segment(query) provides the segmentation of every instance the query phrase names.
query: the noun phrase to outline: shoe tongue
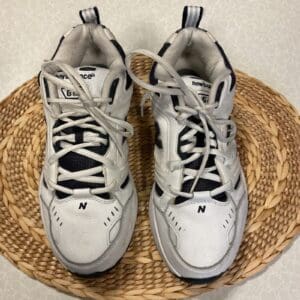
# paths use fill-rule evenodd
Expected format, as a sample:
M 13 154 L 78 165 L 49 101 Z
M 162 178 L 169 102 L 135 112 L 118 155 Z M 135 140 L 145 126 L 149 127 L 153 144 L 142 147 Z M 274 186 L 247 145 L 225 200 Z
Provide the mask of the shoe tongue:
M 183 75 L 182 78 L 188 88 L 196 92 L 199 96 L 202 101 L 207 104 L 209 101 L 209 97 L 211 90 L 212 84 L 204 80 L 199 77 L 192 75 Z M 197 182 L 196 186 L 194 190 L 195 192 L 206 191 L 210 191 L 220 186 L 220 183 L 210 179 L 200 178 Z M 197 170 L 200 168 L 203 156 L 200 156 L 199 158 L 185 165 L 186 168 Z M 183 182 L 181 189 L 181 191 L 189 193 L 194 181 L 195 180 L 188 180 Z M 195 137 L 198 144 L 202 147 L 205 143 L 205 137 L 203 133 L 198 132 Z M 214 155 L 209 155 L 208 160 L 206 164 L 206 168 L 211 167 L 215 165 L 214 159 Z M 177 196 L 175 200 L 175 204 L 179 204 L 183 202 L 187 201 L 187 198 L 181 196 Z M 191 156 L 185 156 L 186 154 L 181 153 L 181 158 L 186 159 Z M 189 104 L 193 105 L 196 103 L 191 103 Z M 220 201 L 222 201 L 223 197 Z
M 91 66 L 82 66 L 75 69 L 80 75 L 86 83 L 89 90 L 93 97 L 100 97 L 105 80 L 109 72 L 108 68 Z M 75 172 L 84 170 L 102 165 L 100 162 L 81 154 L 71 151 L 66 154 L 59 159 L 59 165 L 66 170 L 71 172 Z M 100 133 L 96 133 L 88 128 L 85 129 L 81 127 L 73 126 L 74 127 L 69 127 L 63 130 L 63 134 L 73 134 L 75 139 L 74 144 L 85 142 L 85 136 L 92 134 L 105 138 L 105 136 Z M 98 188 L 103 187 L 106 185 L 97 181 L 97 183 L 77 181 L 76 179 L 72 179 L 68 180 L 62 181 L 59 183 L 66 188 L 77 189 Z M 78 99 L 78 94 L 63 87 L 58 87 L 58 97 L 62 99 L 67 99 L 71 102 L 60 104 L 62 112 L 70 111 L 70 105 L 67 103 L 71 103 L 74 99 Z M 98 146 L 85 147 L 86 150 L 97 154 L 104 155 L 108 149 L 108 145 L 102 144 Z M 57 72 L 56 76 L 64 80 L 69 81 L 66 75 L 62 72 Z M 108 193 L 104 193 L 96 196 L 107 199 L 110 197 Z M 57 196 L 60 198 L 64 198 L 68 196 L 61 192 L 56 192 Z M 57 151 L 61 149 L 60 143 L 56 143 Z M 91 121 L 87 123 L 91 125 L 96 125 L 96 121 Z M 103 177 L 103 172 L 96 174 L 96 176 Z M 64 121 L 60 121 L 57 126 L 63 125 Z M 78 116 L 73 116 L 69 118 L 76 120 Z M 77 109 L 72 106 L 72 110 Z
M 181 77 L 187 86 L 189 88 L 194 91 L 199 95 L 201 99 L 204 103 L 208 103 L 209 99 L 209 96 L 212 84 L 204 80 L 199 77 L 192 75 L 185 75 Z
M 105 80 L 109 72 L 108 68 L 103 67 L 87 66 L 76 67 L 75 69 L 80 75 L 83 79 L 87 85 L 88 88 L 93 97 L 100 97 L 104 83 Z M 73 91 L 71 91 L 64 87 L 59 87 L 58 90 L 58 97 L 64 99 L 78 99 L 78 94 Z M 64 73 L 60 71 L 56 73 L 56 76 L 67 81 L 70 81 Z

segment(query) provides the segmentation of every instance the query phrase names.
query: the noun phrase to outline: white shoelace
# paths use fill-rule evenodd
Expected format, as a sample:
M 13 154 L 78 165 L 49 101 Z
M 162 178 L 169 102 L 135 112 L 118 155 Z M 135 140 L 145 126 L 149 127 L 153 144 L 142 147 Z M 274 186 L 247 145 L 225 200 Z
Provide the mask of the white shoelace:
M 182 136 L 182 141 L 187 141 L 188 143 L 181 146 L 181 151 L 191 155 L 186 159 L 175 161 L 169 161 L 167 164 L 171 171 L 176 169 L 183 168 L 184 177 L 183 182 L 193 179 L 193 183 L 188 193 L 175 189 L 170 185 L 166 187 L 164 179 L 159 173 L 156 173 L 156 179 L 161 187 L 167 188 L 168 191 L 175 196 L 181 196 L 187 198 L 192 198 L 199 178 L 206 178 L 221 183 L 221 177 L 213 172 L 217 169 L 216 166 L 206 167 L 210 154 L 225 159 L 226 157 L 222 152 L 217 149 L 217 140 L 224 143 L 228 143 L 234 139 L 236 132 L 236 127 L 233 121 L 225 119 L 216 119 L 212 113 L 217 104 L 210 104 L 204 103 L 201 97 L 194 91 L 189 89 L 175 69 L 166 61 L 161 57 L 149 51 L 142 49 L 138 49 L 128 54 L 126 58 L 126 67 L 131 77 L 137 84 L 151 92 L 150 100 L 156 97 L 155 93 L 182 96 L 194 102 L 196 106 L 178 105 L 174 109 L 179 113 L 169 114 L 175 118 L 182 124 L 190 128 L 188 132 Z M 164 68 L 165 71 L 170 75 L 173 80 L 171 81 L 160 82 L 156 85 L 149 84 L 138 78 L 131 70 L 131 62 L 133 55 L 141 54 L 150 58 Z M 212 197 L 231 189 L 231 182 L 229 181 L 210 191 Z M 196 147 L 196 140 L 195 136 L 197 132 L 205 134 L 205 147 Z M 200 158 L 202 156 L 201 164 L 198 170 L 186 168 L 185 165 Z M 226 73 L 218 79 L 218 83 L 212 86 L 211 95 L 220 83 L 229 75 Z M 220 125 L 226 125 L 228 129 L 225 137 L 218 127 Z M 198 117 L 200 121 L 198 125 L 188 119 L 193 116 Z M 146 93 L 141 102 L 142 110 L 146 98 L 150 93 Z
M 105 184 L 105 178 L 96 175 L 103 171 L 104 166 L 110 168 L 116 168 L 114 162 L 103 156 L 91 151 L 85 148 L 96 146 L 107 145 L 108 139 L 101 137 L 108 135 L 110 139 L 115 145 L 120 155 L 124 160 L 124 164 L 128 162 L 123 152 L 121 143 L 117 140 L 117 134 L 127 138 L 133 135 L 133 128 L 128 122 L 113 117 L 104 112 L 101 108 L 102 105 L 110 102 L 111 98 L 93 98 L 86 84 L 79 74 L 75 69 L 70 66 L 59 61 L 50 61 L 43 64 L 41 75 L 47 80 L 51 82 L 58 87 L 62 87 L 75 92 L 78 96 L 78 100 L 71 100 L 56 98 L 47 98 L 48 104 L 68 104 L 68 112 L 56 113 L 54 109 L 51 109 L 51 115 L 54 120 L 61 120 L 63 124 L 53 129 L 53 145 L 59 141 L 61 149 L 49 157 L 49 164 L 55 163 L 62 157 L 71 151 L 99 162 L 99 166 L 74 172 L 71 172 L 58 165 L 58 171 L 57 182 L 54 182 L 45 176 L 48 185 L 56 190 L 70 195 L 74 193 L 72 189 L 62 186 L 59 182 L 72 179 L 80 182 Z M 75 133 L 66 134 L 62 131 L 75 126 L 84 129 L 84 135 L 83 142 L 78 144 L 71 144 L 75 142 Z M 90 189 L 90 194 L 99 194 L 106 193 L 114 189 L 117 182 L 115 180 L 108 186 Z M 53 68 L 58 71 L 62 71 L 68 78 L 70 82 L 57 78 L 46 70 Z M 76 116 L 76 121 L 71 118 Z M 90 123 L 95 121 L 97 125 Z

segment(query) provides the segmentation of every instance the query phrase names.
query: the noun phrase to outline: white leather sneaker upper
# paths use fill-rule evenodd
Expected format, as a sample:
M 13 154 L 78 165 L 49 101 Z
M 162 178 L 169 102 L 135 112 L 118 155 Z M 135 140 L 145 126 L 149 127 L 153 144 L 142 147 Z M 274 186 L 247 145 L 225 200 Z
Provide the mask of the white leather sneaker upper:
M 242 202 L 248 202 L 245 181 L 239 160 L 235 141 L 236 125 L 230 118 L 235 90 L 235 74 L 223 50 L 216 40 L 206 30 L 198 28 L 203 11 L 195 7 L 188 7 L 184 9 L 183 28 L 171 35 L 157 55 L 145 50 L 137 50 L 127 57 L 127 65 L 132 55 L 138 53 L 148 56 L 155 61 L 150 76 L 150 84 L 141 81 L 129 70 L 130 75 L 139 84 L 152 92 L 152 99 L 156 133 L 155 140 L 155 182 L 152 194 L 153 207 L 152 218 L 153 231 L 162 254 L 170 267 L 176 274 L 185 277 L 205 278 L 205 274 L 200 269 L 213 270 L 209 276 L 216 275 L 224 271 L 224 259 L 231 263 L 239 246 L 244 225 L 245 205 L 241 217 L 239 210 Z M 218 270 L 218 264 L 223 265 Z
M 47 127 L 47 140 L 44 166 L 40 186 L 40 195 L 43 219 L 47 233 L 54 251 L 65 265 L 80 273 L 80 264 L 92 264 L 97 261 L 97 268 L 91 265 L 91 269 L 84 269 L 84 273 L 89 273 L 89 270 L 100 271 L 112 266 L 123 254 L 130 240 L 136 215 L 136 204 L 128 204 L 136 200 L 135 191 L 128 165 L 128 148 L 126 138 L 132 135 L 133 130 L 130 124 L 125 121 L 129 108 L 132 92 L 132 85 L 123 61 L 124 53 L 109 30 L 104 26 L 100 25 L 98 11 L 94 8 L 79 12 L 84 24 L 76 26 L 63 37 L 52 60 L 43 64 L 40 79 L 41 90 Z M 103 254 L 107 256 L 107 251 L 113 251 L 110 262 L 102 266 L 99 262 Z M 127 232 L 120 228 L 128 220 Z M 113 244 L 118 244 L 117 249 L 110 250 Z M 132 210 L 124 209 L 130 205 Z

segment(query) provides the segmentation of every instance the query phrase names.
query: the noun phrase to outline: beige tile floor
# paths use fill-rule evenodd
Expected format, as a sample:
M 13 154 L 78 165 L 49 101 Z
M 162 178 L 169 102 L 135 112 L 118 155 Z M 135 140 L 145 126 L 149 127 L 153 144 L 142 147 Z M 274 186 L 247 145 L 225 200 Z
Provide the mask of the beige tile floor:
M 0 100 L 15 88 L 38 72 L 42 60 L 51 56 L 61 35 L 80 21 L 77 15 L 79 9 L 88 7 L 96 4 L 100 7 L 102 20 L 114 33 L 127 51 L 139 47 L 157 51 L 168 35 L 180 26 L 182 5 L 187 4 L 202 4 L 206 9 L 202 24 L 212 32 L 224 47 L 234 66 L 262 80 L 286 96 L 293 105 L 300 109 L 299 91 L 300 87 L 300 0 L 252 0 L 244 1 L 232 0 L 222 1 L 218 0 L 202 1 L 159 0 L 109 0 L 97 1 L 79 0 L 75 1 L 67 0 L 0 0 Z M 300 299 L 300 241 L 298 238 L 286 252 L 264 272 L 235 287 L 221 289 L 196 298 L 198 299 L 263 300 L 289 300 Z M 68 299 L 72 298 L 27 277 L 0 256 L 0 299 L 11 300 L 39 299 L 44 300 Z

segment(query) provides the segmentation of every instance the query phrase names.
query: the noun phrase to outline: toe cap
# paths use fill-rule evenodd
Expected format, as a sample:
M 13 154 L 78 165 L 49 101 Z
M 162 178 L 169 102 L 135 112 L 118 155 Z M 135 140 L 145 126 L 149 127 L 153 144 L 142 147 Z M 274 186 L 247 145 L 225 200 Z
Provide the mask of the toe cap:
M 168 222 L 170 226 L 170 230 L 176 238 L 172 238 L 173 243 L 178 253 L 186 263 L 194 267 L 205 268 L 210 267 L 219 262 L 225 255 L 230 248 L 234 235 L 234 229 L 235 211 L 233 203 L 229 201 L 225 203 L 216 201 L 209 202 L 200 204 L 198 203 L 185 204 L 181 206 L 175 205 L 169 208 L 169 212 L 167 212 Z
M 91 199 L 87 200 L 81 199 L 69 199 L 66 201 L 54 201 L 50 208 L 50 224 L 52 241 L 62 256 L 67 260 L 75 264 L 91 263 L 100 257 L 110 246 L 119 231 L 122 208 L 117 201 L 102 201 L 98 199 Z

